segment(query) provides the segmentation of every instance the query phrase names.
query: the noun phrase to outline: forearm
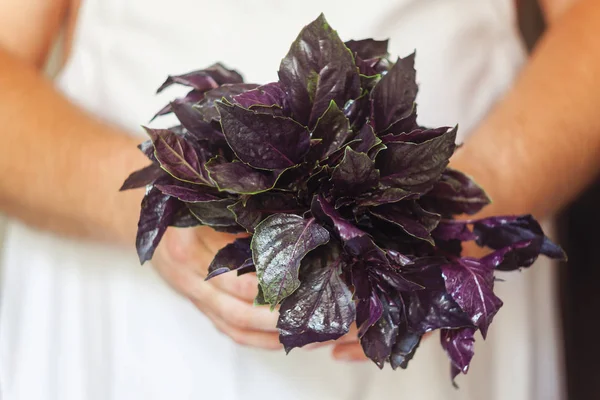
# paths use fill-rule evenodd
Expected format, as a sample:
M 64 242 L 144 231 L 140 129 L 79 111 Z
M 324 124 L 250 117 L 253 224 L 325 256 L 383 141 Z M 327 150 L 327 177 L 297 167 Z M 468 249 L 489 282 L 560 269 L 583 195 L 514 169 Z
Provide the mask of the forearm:
M 483 211 L 483 215 L 532 213 L 541 218 L 551 215 L 571 200 L 595 178 L 600 170 L 600 40 L 600 6 L 596 0 L 583 0 L 556 21 L 544 37 L 514 86 L 452 159 L 452 166 L 473 176 L 488 192 L 494 203 Z
M 0 77 L 0 124 L 4 144 L 0 146 L 0 210 L 29 224 L 62 234 L 125 243 L 133 243 L 141 195 L 140 191 L 118 192 L 120 185 L 128 173 L 145 165 L 149 161 L 134 147 L 139 140 L 123 134 L 119 129 L 97 120 L 68 101 L 33 67 L 12 56 L 0 48 L 0 63 L 2 70 Z

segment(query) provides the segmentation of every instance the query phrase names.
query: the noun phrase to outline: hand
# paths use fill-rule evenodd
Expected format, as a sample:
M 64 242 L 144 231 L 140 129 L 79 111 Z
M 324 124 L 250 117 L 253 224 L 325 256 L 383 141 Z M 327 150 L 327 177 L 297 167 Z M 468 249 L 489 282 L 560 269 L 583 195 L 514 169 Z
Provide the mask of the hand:
M 193 302 L 213 323 L 215 327 L 239 344 L 266 349 L 281 349 L 276 328 L 278 313 L 270 311 L 268 307 L 254 307 L 253 301 L 257 293 L 258 283 L 255 274 L 246 274 L 239 277 L 234 273 L 223 274 L 208 281 L 204 281 L 210 263 L 218 250 L 234 240 L 238 236 L 217 232 L 207 227 L 179 229 L 169 227 L 156 251 L 152 261 L 154 267 L 170 286 Z
M 355 328 L 348 333 L 348 334 L 334 342 L 333 345 L 332 355 L 336 360 L 343 361 L 367 361 L 368 359 L 365 355 L 359 341 L 358 341 L 356 329 Z M 431 334 L 431 332 L 423 334 L 421 341 L 426 340 Z
M 353 324 L 350 332 L 341 338 L 333 342 L 332 357 L 339 361 L 368 361 L 369 359 L 365 355 L 361 345 L 358 339 L 358 332 L 355 324 Z
M 364 354 L 364 352 L 358 340 L 358 332 L 355 324 L 353 324 L 349 332 L 345 335 L 337 340 L 311 344 L 304 347 L 307 351 L 328 346 L 332 346 L 332 357 L 339 361 L 368 361 L 368 358 Z

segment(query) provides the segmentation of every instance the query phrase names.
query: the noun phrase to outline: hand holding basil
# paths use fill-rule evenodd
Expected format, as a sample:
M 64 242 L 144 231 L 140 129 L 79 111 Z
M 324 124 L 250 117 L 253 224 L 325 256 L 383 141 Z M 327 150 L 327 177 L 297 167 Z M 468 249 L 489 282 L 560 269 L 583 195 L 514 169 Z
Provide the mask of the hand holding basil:
M 343 42 L 322 15 L 303 29 L 280 64 L 279 81 L 260 86 L 244 83 L 240 74 L 219 64 L 183 75 L 169 77 L 159 91 L 175 83 L 190 87 L 190 93 L 163 108 L 157 115 L 174 113 L 181 125 L 166 129 L 147 129 L 151 139 L 139 146 L 153 163 L 129 176 L 122 189 L 147 186 L 138 228 L 137 247 L 141 263 L 149 260 L 167 227 L 206 225 L 223 232 L 252 234 L 250 239 L 239 239 L 219 251 L 211 264 L 209 279 L 229 271 L 256 272 L 260 286 L 256 304 L 280 305 L 279 332 L 286 351 L 312 343 L 338 339 L 356 322 L 364 353 L 379 366 L 406 367 L 426 332 L 441 329 L 442 346 L 450 357 L 452 377 L 466 372 L 473 355 L 474 334 L 479 330 L 484 338 L 502 302 L 494 293 L 494 270 L 508 271 L 530 266 L 540 254 L 557 259 L 566 258 L 562 250 L 548 239 L 532 216 L 508 216 L 459 221 L 453 218 L 461 214 L 475 214 L 490 202 L 483 189 L 462 173 L 448 168 L 449 159 L 456 150 L 456 128 L 446 127 L 431 129 L 417 125 L 415 101 L 417 90 L 414 55 L 393 62 L 387 58 L 387 41 L 365 40 Z M 461 257 L 462 242 L 473 241 L 494 251 L 481 259 Z

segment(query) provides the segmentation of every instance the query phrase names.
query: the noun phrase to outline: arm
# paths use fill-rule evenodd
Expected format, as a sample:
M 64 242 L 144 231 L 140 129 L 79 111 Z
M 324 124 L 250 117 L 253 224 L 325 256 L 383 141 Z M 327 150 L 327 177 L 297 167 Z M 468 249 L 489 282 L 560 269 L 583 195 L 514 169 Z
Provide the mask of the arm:
M 0 25 L 0 124 L 3 142 L 0 146 L 0 210 L 35 226 L 58 233 L 128 244 L 132 250 L 142 191 L 121 193 L 117 190 L 129 173 L 149 163 L 135 147 L 138 141 L 115 127 L 99 121 L 69 102 L 54 89 L 52 83 L 43 78 L 40 69 L 46 59 L 51 40 L 59 28 L 68 6 L 64 0 L 0 0 L 0 15 L 9 15 L 8 24 Z M 234 273 L 204 283 L 208 266 L 217 251 L 232 240 L 232 236 L 216 232 L 206 226 L 194 229 L 168 229 L 154 255 L 153 266 L 171 286 L 195 304 L 221 331 L 240 344 L 269 349 L 280 349 L 276 327 L 277 315 L 264 307 L 253 307 L 252 302 L 257 293 L 257 279 L 251 273 L 238 278 Z
M 97 120 L 72 104 L 57 92 L 50 81 L 43 77 L 41 69 L 47 57 L 52 40 L 56 35 L 68 10 L 68 1 L 20 0 L 5 0 L 0 3 L 0 15 L 10 15 L 0 27 L 0 64 L 3 70 L 0 79 L 0 123 L 4 145 L 0 146 L 0 210 L 35 226 L 65 234 L 132 243 L 142 192 L 119 193 L 118 188 L 128 173 L 148 163 L 135 147 L 137 140 L 128 136 L 117 128 Z
M 452 166 L 474 177 L 488 192 L 495 203 L 483 210 L 483 215 L 532 213 L 541 218 L 548 216 L 569 202 L 595 178 L 600 170 L 600 40 L 600 3 L 595 0 L 581 0 L 555 19 L 513 87 L 452 159 Z M 558 15 L 560 8 L 553 8 Z

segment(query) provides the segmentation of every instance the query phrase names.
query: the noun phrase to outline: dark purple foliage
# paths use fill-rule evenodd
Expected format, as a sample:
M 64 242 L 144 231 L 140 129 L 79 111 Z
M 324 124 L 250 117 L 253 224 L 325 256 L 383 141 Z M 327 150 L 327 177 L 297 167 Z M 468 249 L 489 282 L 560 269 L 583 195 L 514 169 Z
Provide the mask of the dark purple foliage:
M 277 326 L 280 331 L 280 340 L 288 352 L 293 348 L 302 346 L 306 344 L 336 339 L 347 333 L 356 318 L 355 304 L 352 300 L 352 293 L 341 276 L 345 261 L 339 245 L 332 243 L 313 252 L 302 260 L 301 278 L 304 284 L 283 301 L 280 310 L 280 316 Z
M 235 270 L 239 270 L 242 268 L 246 268 L 250 265 L 252 265 L 252 252 L 250 247 L 251 239 L 249 238 L 240 238 L 220 250 L 215 256 L 208 269 L 208 275 L 206 279 L 210 279 L 223 273 Z
M 255 305 L 281 306 L 278 327 L 286 351 L 311 343 L 333 340 L 347 333 L 352 323 L 357 323 L 359 340 L 366 355 L 382 368 L 387 361 L 394 368 L 406 368 L 425 333 L 440 329 L 442 344 L 450 359 L 452 378 L 467 371 L 473 355 L 474 334 L 479 330 L 484 338 L 502 302 L 494 293 L 495 270 L 508 271 L 530 266 L 540 254 L 563 260 L 566 254 L 545 236 L 539 224 L 530 216 L 507 216 L 465 220 L 453 219 L 462 214 L 474 215 L 490 202 L 483 189 L 462 172 L 448 168 L 449 159 L 455 151 L 457 128 L 422 128 L 417 122 L 414 54 L 391 63 L 387 56 L 387 41 L 365 40 L 343 42 L 322 15 L 303 29 L 279 67 L 279 81 L 260 85 L 244 83 L 239 73 L 216 64 L 206 69 L 169 77 L 159 91 L 175 83 L 192 88 L 188 95 L 169 104 L 158 115 L 173 112 L 181 124 L 167 129 L 146 129 L 151 139 L 139 145 L 152 164 L 130 175 L 122 189 L 147 186 L 139 221 L 137 248 L 141 262 L 149 260 L 167 228 L 206 225 L 222 232 L 250 234 L 220 249 L 210 266 L 208 279 L 229 271 L 257 274 L 260 286 Z M 462 243 L 468 240 L 492 250 L 482 258 L 462 257 Z

